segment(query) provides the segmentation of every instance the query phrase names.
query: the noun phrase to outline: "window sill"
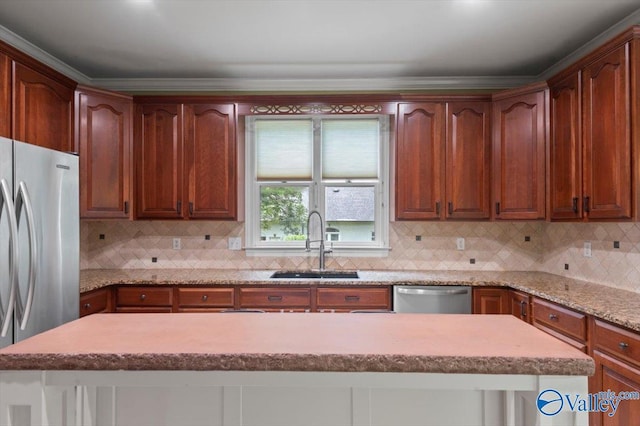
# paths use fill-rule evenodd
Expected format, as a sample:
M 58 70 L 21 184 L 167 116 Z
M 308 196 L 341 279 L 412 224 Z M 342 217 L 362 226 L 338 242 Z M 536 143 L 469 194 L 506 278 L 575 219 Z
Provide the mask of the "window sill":
M 292 247 L 247 247 L 245 250 L 246 255 L 253 257 L 259 256 L 296 257 L 318 257 L 318 248 L 312 248 L 310 252 L 306 252 L 304 248 Z M 387 247 L 334 247 L 332 252 L 327 256 L 342 257 L 387 257 L 391 248 Z

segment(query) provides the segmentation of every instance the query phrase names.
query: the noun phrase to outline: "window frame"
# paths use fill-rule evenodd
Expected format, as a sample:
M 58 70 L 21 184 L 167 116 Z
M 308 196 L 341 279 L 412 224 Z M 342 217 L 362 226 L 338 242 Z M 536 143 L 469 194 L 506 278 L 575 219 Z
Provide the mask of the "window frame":
M 297 186 L 309 188 L 309 211 L 318 210 L 322 215 L 326 228 L 325 189 L 332 187 L 342 187 L 373 186 L 375 193 L 374 228 L 376 240 L 363 242 L 326 241 L 325 244 L 333 248 L 334 255 L 365 256 L 387 256 L 389 249 L 389 177 L 391 116 L 386 114 L 329 115 L 324 114 L 316 115 L 287 115 L 281 116 L 265 115 L 245 116 L 245 247 L 247 255 L 310 255 L 304 251 L 305 241 L 262 241 L 260 226 L 260 187 L 265 186 Z M 322 145 L 321 124 L 323 120 L 361 120 L 363 119 L 377 119 L 379 123 L 379 155 L 377 179 L 322 179 Z M 255 132 L 255 122 L 259 120 L 311 120 L 313 132 L 312 159 L 312 181 L 302 180 L 279 181 L 257 179 L 257 144 Z M 312 250 L 312 255 L 317 255 L 316 250 Z

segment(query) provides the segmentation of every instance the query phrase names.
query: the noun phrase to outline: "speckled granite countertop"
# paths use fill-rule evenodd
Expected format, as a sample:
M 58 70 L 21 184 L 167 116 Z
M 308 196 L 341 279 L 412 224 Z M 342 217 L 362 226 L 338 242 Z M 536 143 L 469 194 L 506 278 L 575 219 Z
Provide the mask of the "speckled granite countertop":
M 594 361 L 582 352 L 511 316 L 491 315 L 334 314 L 330 315 L 301 314 L 184 314 L 177 315 L 155 314 L 96 314 L 85 317 L 0 350 L 0 370 L 228 370 L 275 371 L 397 372 L 469 373 L 475 374 L 593 375 Z
M 520 290 L 631 329 L 640 332 L 640 294 L 601 285 L 540 272 L 463 271 L 441 271 L 419 272 L 389 271 L 359 271 L 360 278 L 356 280 L 344 279 L 269 279 L 273 271 L 259 270 L 164 269 L 130 270 L 81 270 L 81 293 L 113 284 L 192 285 L 299 285 L 310 284 L 327 286 L 336 285 L 445 285 L 504 286 Z

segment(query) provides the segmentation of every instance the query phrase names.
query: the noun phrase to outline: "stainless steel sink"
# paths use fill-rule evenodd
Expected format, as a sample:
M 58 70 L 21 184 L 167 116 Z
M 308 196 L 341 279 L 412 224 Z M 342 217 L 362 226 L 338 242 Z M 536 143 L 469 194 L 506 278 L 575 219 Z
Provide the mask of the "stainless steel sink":
M 285 279 L 287 278 L 292 279 L 359 279 L 358 271 L 347 271 L 329 270 L 327 271 L 276 271 L 269 277 L 274 279 L 278 278 Z

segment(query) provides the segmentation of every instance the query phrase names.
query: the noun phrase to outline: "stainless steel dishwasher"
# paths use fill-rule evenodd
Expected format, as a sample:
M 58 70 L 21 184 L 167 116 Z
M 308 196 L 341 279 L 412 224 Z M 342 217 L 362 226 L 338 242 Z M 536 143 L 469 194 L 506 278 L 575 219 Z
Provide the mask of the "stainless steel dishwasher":
M 411 286 L 395 285 L 393 293 L 393 301 L 394 311 L 400 313 L 440 313 L 463 314 L 470 314 L 472 304 L 471 287 L 467 286 Z

